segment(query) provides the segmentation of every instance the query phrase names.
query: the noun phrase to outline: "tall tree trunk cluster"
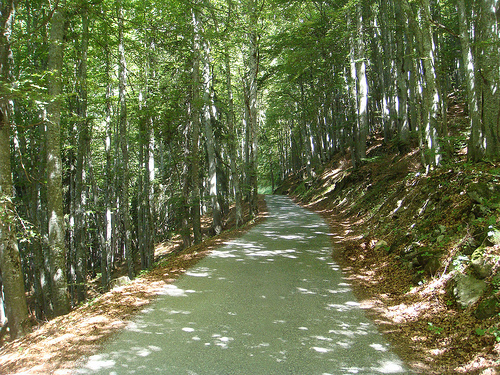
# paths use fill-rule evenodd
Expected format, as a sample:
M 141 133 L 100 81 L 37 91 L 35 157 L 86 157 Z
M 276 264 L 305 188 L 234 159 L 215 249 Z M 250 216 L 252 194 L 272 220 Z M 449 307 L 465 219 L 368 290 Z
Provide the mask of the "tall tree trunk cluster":
M 274 85 L 277 92 L 271 95 L 276 104 L 270 101 L 267 130 L 270 139 L 280 139 L 279 145 L 270 148 L 276 150 L 280 170 L 273 178 L 284 178 L 288 173 L 303 170 L 306 177 L 312 174 L 312 161 L 324 161 L 335 152 L 350 149 L 352 163 L 355 168 L 364 162 L 373 137 L 382 137 L 387 144 L 395 144 L 402 153 L 407 152 L 412 144 L 418 142 L 422 164 L 429 169 L 438 167 L 453 150 L 450 145 L 447 115 L 450 100 L 456 100 L 456 92 L 461 89 L 466 92 L 468 113 L 471 123 L 467 154 L 472 161 L 484 159 L 498 160 L 500 156 L 498 147 L 500 123 L 499 78 L 499 23 L 500 5 L 496 0 L 456 1 L 457 19 L 446 13 L 451 10 L 435 0 L 393 0 L 369 2 L 361 0 L 344 4 L 331 4 L 322 6 L 304 27 L 298 25 L 290 26 L 297 37 L 290 33 L 283 35 L 286 54 L 281 49 L 276 56 L 280 68 L 289 79 Z M 347 33 L 341 34 L 336 19 L 344 19 Z M 293 12 L 310 11 L 306 5 L 297 5 Z M 319 86 L 324 86 L 321 92 L 329 94 L 320 96 L 313 89 Z M 307 53 L 315 56 L 314 69 L 307 57 Z M 302 61 L 296 57 L 302 51 Z
M 155 243 L 169 239 L 180 232 L 185 246 L 201 242 L 204 236 L 221 233 L 230 202 L 235 204 L 235 224 L 242 225 L 242 204 L 245 191 L 253 212 L 257 211 L 258 63 L 258 32 L 239 32 L 249 54 L 235 61 L 231 52 L 241 47 L 220 27 L 231 28 L 250 7 L 257 15 L 263 4 L 249 4 L 228 0 L 222 12 L 209 2 L 155 4 L 161 11 L 153 15 L 140 5 L 122 1 L 101 3 L 97 6 L 69 0 L 49 4 L 39 0 L 17 3 L 13 0 L 1 5 L 2 30 L 0 47 L 2 94 L 0 102 L 0 263 L 1 277 L 0 324 L 9 324 L 12 339 L 28 333 L 29 315 L 44 319 L 64 314 L 87 298 L 90 279 L 100 280 L 100 291 L 109 290 L 112 279 L 124 273 L 133 278 L 139 270 L 153 267 Z M 24 83 L 22 95 L 8 95 L 12 80 Z M 209 214 L 213 220 L 209 231 L 201 231 L 201 214 Z M 177 29 L 167 44 L 163 40 L 165 23 Z M 32 36 L 11 49 L 11 36 L 19 38 L 26 34 Z M 217 35 L 226 42 L 224 48 L 217 42 Z M 19 23 L 13 22 L 17 8 Z M 234 83 L 245 82 L 245 90 Z M 26 294 L 33 294 L 28 306 Z

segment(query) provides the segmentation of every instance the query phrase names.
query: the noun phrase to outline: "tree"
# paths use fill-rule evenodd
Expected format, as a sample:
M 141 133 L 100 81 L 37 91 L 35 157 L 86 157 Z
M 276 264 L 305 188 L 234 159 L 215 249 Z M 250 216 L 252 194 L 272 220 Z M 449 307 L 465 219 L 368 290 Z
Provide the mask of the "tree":
M 10 69 L 12 57 L 12 52 L 10 46 L 10 40 L 16 5 L 15 0 L 2 2 L 0 9 L 0 86 L 1 93 L 0 100 L 0 269 L 2 277 L 3 292 L 5 297 L 6 311 L 11 338 L 15 339 L 23 336 L 29 332 L 29 320 L 20 255 L 18 249 L 15 225 L 16 221 L 13 200 L 13 186 L 11 169 L 10 140 L 9 98 L 10 84 Z
M 476 68 L 476 64 L 473 52 L 470 32 L 472 25 L 469 21 L 469 13 L 467 11 L 464 0 L 458 0 L 457 7 L 459 17 L 460 37 L 465 79 L 466 83 L 467 101 L 471 124 L 471 131 L 469 140 L 468 155 L 472 161 L 479 161 L 485 154 L 484 145 L 483 132 L 481 126 L 481 114 L 479 108 L 478 92 L 476 86 L 476 77 L 475 72 Z
M 498 0 L 480 0 L 478 3 L 478 12 L 479 12 L 477 24 L 478 42 L 478 61 L 476 75 L 482 101 L 481 100 L 482 125 L 484 133 L 484 151 L 485 157 L 495 160 L 500 159 L 500 93 L 498 89 L 500 85 L 500 53 L 499 49 L 500 37 L 500 27 L 497 19 L 498 15 Z M 477 142 L 477 133 L 473 134 L 473 140 Z
M 135 276 L 133 253 L 131 238 L 131 229 L 129 205 L 129 155 L 128 132 L 127 101 L 126 97 L 127 77 L 127 67 L 125 51 L 124 30 L 124 11 L 121 0 L 118 0 L 116 5 L 118 24 L 118 54 L 119 60 L 118 67 L 119 85 L 118 83 L 119 107 L 118 125 L 119 135 L 120 155 L 118 181 L 121 194 L 119 204 L 120 219 L 123 231 L 123 247 L 127 263 L 128 275 L 131 279 Z
M 49 44 L 48 66 L 49 74 L 48 85 L 49 103 L 47 107 L 46 128 L 47 160 L 47 209 L 49 217 L 48 235 L 50 252 L 49 257 L 53 312 L 56 316 L 63 315 L 69 312 L 70 306 L 68 291 L 66 269 L 66 249 L 63 204 L 62 181 L 61 134 L 62 73 L 63 63 L 65 13 L 64 8 L 58 7 L 53 12 L 49 37 Z

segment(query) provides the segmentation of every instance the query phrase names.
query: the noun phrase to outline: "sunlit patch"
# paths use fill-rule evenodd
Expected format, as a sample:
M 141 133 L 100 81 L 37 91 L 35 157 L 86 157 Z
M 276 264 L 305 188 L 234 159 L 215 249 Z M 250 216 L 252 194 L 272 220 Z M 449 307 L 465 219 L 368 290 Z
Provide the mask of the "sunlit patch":
M 332 338 L 330 338 L 323 336 L 311 336 L 314 338 L 321 341 L 326 341 L 330 342 L 333 341 Z
M 162 291 L 159 292 L 160 295 L 166 295 L 174 297 L 187 296 L 186 292 L 182 289 L 181 289 L 174 285 L 169 284 L 164 287 Z
M 98 371 L 100 370 L 114 367 L 116 363 L 114 360 L 106 359 L 106 356 L 102 355 L 94 355 L 90 357 L 88 363 L 87 361 L 86 367 L 94 371 Z
M 307 331 L 309 329 L 306 327 L 298 327 L 299 330 L 302 330 Z
M 136 350 L 136 354 L 141 357 L 146 357 L 150 355 L 151 353 L 152 352 L 148 349 L 146 348 L 133 348 Z
M 343 371 L 349 374 L 357 374 L 364 369 L 357 367 L 349 367 L 347 368 L 342 368 Z
M 401 373 L 405 372 L 400 361 L 382 361 L 378 363 L 381 365 L 372 369 L 376 371 L 384 374 L 388 374 Z
M 345 349 L 347 349 L 351 347 L 351 344 L 347 342 L 337 341 L 339 342 L 336 342 L 337 345 Z
M 209 277 L 210 275 L 210 273 L 208 269 L 206 268 L 198 268 L 198 269 L 186 271 L 185 275 L 189 276 L 198 277 Z
M 386 352 L 388 349 L 383 345 L 374 343 L 369 345 L 371 347 L 377 351 Z
M 190 327 L 184 327 L 183 326 L 182 331 L 187 332 L 194 332 L 195 330 L 194 328 Z
M 296 289 L 302 294 L 316 294 L 318 293 L 309 290 L 305 288 L 303 288 L 297 287 Z
M 327 353 L 332 351 L 332 349 L 320 347 L 312 347 L 311 349 L 319 353 Z

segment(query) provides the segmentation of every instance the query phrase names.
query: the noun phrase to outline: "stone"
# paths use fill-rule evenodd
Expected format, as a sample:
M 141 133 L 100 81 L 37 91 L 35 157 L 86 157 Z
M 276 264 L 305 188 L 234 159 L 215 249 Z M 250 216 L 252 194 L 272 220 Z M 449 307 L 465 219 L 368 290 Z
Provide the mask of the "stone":
M 470 263 L 470 265 L 474 271 L 474 272 L 480 279 L 484 279 L 490 276 L 492 272 L 492 265 L 488 263 L 486 259 L 482 257 L 475 257 Z
M 111 288 L 112 289 L 120 287 L 125 285 L 131 282 L 130 278 L 127 276 L 122 276 L 112 280 L 110 284 Z
M 495 246 L 500 245 L 500 230 L 497 229 L 493 227 L 489 227 L 487 234 L 487 239 L 488 243 L 492 246 Z
M 487 288 L 486 282 L 469 275 L 458 274 L 453 278 L 454 284 L 452 291 L 453 295 L 456 301 L 461 307 L 466 308 L 474 304 L 480 299 Z
M 383 240 L 380 240 L 375 244 L 374 249 L 375 250 L 377 251 L 382 249 L 384 250 L 388 250 L 389 248 L 388 244 L 387 242 Z

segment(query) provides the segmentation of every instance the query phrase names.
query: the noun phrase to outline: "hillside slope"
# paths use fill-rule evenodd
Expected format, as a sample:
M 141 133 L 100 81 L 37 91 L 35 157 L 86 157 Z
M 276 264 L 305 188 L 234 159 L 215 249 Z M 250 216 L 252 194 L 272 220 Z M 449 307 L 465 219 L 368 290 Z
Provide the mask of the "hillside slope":
M 347 155 L 339 156 L 311 177 L 305 178 L 302 173 L 290 176 L 276 192 L 294 196 L 299 202 L 321 213 L 331 225 L 334 248 L 333 256 L 343 267 L 363 306 L 415 371 L 428 374 L 450 374 L 463 373 L 494 374 L 499 371 L 500 333 L 499 305 L 500 273 L 500 190 L 500 166 L 489 163 L 469 164 L 460 155 L 437 170 L 425 173 L 419 162 L 420 158 L 417 150 L 402 156 L 390 151 L 396 148 L 373 140 L 367 162 L 357 170 L 352 169 Z

